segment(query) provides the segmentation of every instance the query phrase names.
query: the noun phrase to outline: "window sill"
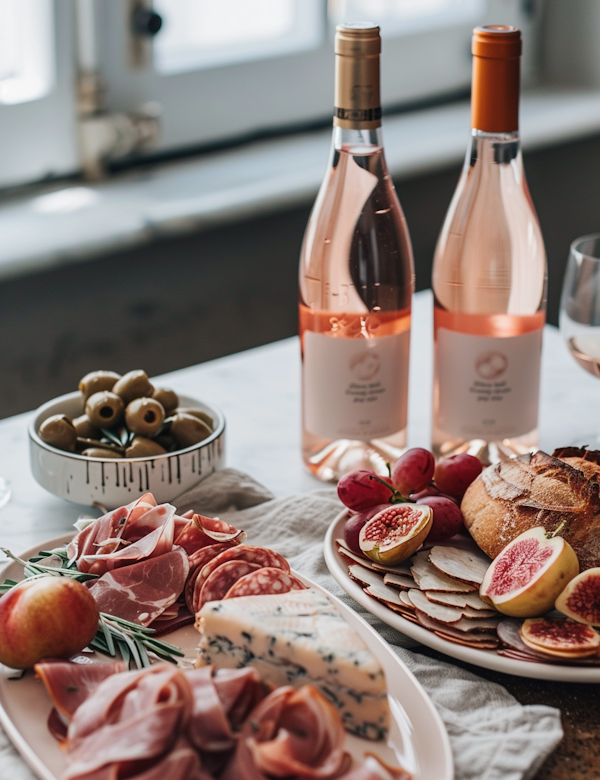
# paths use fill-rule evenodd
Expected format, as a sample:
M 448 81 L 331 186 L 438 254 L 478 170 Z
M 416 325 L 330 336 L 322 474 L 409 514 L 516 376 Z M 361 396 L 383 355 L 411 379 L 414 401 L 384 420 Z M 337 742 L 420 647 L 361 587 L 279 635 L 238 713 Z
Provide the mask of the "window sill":
M 0 206 L 0 278 L 20 275 L 53 265 L 80 261 L 103 253 L 163 237 L 206 228 L 216 224 L 307 203 L 313 199 L 324 173 L 331 133 L 327 130 L 254 143 L 193 160 L 182 161 L 127 174 L 103 183 L 65 187 L 42 188 L 36 196 L 6 202 Z M 395 178 L 408 178 L 456 164 L 463 158 L 469 126 L 469 107 L 467 101 L 388 117 L 384 129 L 388 165 Z M 526 151 L 600 133 L 600 90 L 555 87 L 535 89 L 523 95 L 521 118 L 523 143 Z

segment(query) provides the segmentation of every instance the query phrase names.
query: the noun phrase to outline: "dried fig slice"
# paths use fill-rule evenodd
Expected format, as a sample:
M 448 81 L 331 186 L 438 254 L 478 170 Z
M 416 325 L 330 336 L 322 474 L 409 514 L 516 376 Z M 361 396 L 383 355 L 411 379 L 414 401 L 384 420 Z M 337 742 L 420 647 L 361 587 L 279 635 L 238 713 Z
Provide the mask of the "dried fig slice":
M 359 545 L 362 552 L 374 561 L 387 565 L 400 563 L 408 558 L 421 546 L 431 527 L 433 515 L 430 507 L 406 502 L 391 506 L 378 513 L 366 523 L 360 531 L 359 540 Z
M 576 621 L 600 627 L 600 566 L 585 571 L 572 579 L 558 597 L 555 604 L 556 609 Z
M 388 573 L 386 573 L 383 580 L 384 584 L 404 590 L 408 590 L 415 587 L 414 579 L 410 576 Z
M 351 578 L 356 581 L 365 585 L 370 585 L 383 586 L 384 582 L 382 575 L 357 564 L 353 564 L 348 567 L 348 572 Z
M 375 562 L 350 550 L 345 544 L 344 540 L 339 538 L 335 540 L 338 547 L 338 551 L 342 556 L 355 562 L 366 568 L 383 573 L 390 572 L 388 573 L 403 574 L 410 577 L 410 567 L 406 564 L 400 564 L 396 566 L 385 566 Z
M 486 573 L 480 588 L 480 595 L 483 600 L 492 604 L 497 610 L 506 615 L 516 617 L 534 617 L 542 615 L 551 610 L 557 597 L 572 578 L 576 576 L 579 570 L 579 564 L 573 548 L 560 536 L 548 537 L 546 530 L 539 526 L 527 531 L 510 542 L 490 565 Z
M 463 616 L 462 610 L 458 608 L 450 607 L 439 605 L 429 601 L 423 592 L 417 589 L 413 589 L 408 592 L 408 598 L 417 610 L 424 613 L 429 617 L 441 623 L 450 624 L 459 622 Z
M 525 645 L 532 649 L 565 658 L 577 658 L 595 655 L 600 647 L 600 635 L 591 627 L 567 618 L 538 618 L 525 620 L 520 630 L 520 635 Z
M 380 601 L 384 602 L 388 605 L 394 605 L 400 607 L 404 607 L 403 603 L 400 599 L 398 591 L 397 591 L 382 584 L 380 585 L 373 583 L 364 588 L 365 593 Z
M 475 610 L 479 610 L 487 612 L 491 607 L 488 603 L 484 602 L 476 592 L 466 593 L 448 593 L 426 590 L 425 594 L 429 600 L 439 604 L 463 608 L 468 607 Z
M 465 582 L 480 585 L 483 580 L 490 563 L 489 558 L 481 551 L 474 552 L 448 546 L 434 546 L 429 553 L 429 559 L 433 566 L 446 575 Z
M 496 623 L 490 622 L 480 628 L 476 631 L 467 631 L 466 627 L 470 621 L 459 621 L 458 623 L 448 624 L 435 620 L 417 609 L 416 614 L 420 624 L 432 631 L 446 633 L 458 637 L 462 637 L 466 640 L 478 641 L 481 636 L 484 641 L 490 641 L 497 638 L 495 627 Z

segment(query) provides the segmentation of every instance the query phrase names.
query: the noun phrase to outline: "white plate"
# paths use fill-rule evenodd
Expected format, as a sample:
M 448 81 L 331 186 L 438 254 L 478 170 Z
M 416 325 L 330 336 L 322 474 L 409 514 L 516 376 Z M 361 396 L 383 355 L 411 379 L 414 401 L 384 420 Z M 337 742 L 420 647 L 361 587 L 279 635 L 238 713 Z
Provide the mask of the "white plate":
M 330 572 L 341 587 L 357 602 L 373 615 L 405 635 L 431 648 L 457 659 L 488 669 L 518 676 L 554 681 L 600 683 L 600 667 L 579 667 L 527 662 L 502 656 L 491 650 L 481 650 L 456 644 L 441 638 L 431 631 L 406 619 L 365 593 L 358 583 L 352 580 L 348 574 L 348 564 L 338 551 L 335 539 L 343 537 L 343 527 L 348 515 L 345 510 L 331 524 L 325 536 L 324 549 L 325 560 Z
M 361 758 L 366 750 L 372 751 L 391 764 L 399 763 L 418 780 L 452 780 L 454 776 L 452 755 L 446 730 L 433 704 L 413 675 L 377 632 L 349 607 L 308 579 L 299 575 L 305 583 L 324 592 L 338 608 L 346 620 L 359 634 L 383 667 L 387 678 L 392 721 L 388 744 L 363 740 L 347 734 L 347 750 L 357 758 Z M 0 664 L 0 722 L 22 757 L 41 780 L 60 780 L 64 773 L 65 762 L 57 743 L 48 731 L 46 724 L 51 708 L 51 702 L 41 682 L 34 680 L 33 672 L 29 672 L 20 680 L 9 679 L 9 670 Z M 195 657 L 199 636 L 191 625 L 170 634 L 167 640 L 177 645 L 190 657 Z M 52 549 L 67 543 L 73 536 L 69 534 L 43 543 L 22 554 L 22 558 L 26 559 L 37 554 L 40 549 Z M 22 568 L 13 561 L 0 572 L 0 578 L 22 579 Z

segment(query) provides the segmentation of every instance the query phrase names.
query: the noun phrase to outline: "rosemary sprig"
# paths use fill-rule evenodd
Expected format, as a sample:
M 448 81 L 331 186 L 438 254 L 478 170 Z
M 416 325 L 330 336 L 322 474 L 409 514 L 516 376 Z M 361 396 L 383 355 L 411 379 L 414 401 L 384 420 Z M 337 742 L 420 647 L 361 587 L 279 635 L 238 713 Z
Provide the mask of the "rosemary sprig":
M 132 661 L 137 668 L 151 666 L 151 656 L 175 664 L 178 657 L 183 657 L 184 653 L 176 646 L 158 639 L 154 635 L 155 629 L 144 627 L 120 617 L 101 612 L 99 616 L 98 631 L 89 646 L 95 650 L 111 657 L 116 657 L 118 652 L 129 668 Z M 26 561 L 13 554 L 10 550 L 0 547 L 1 551 L 9 558 L 23 566 L 25 579 L 34 579 L 47 576 L 63 576 L 82 582 L 92 579 L 97 579 L 98 575 L 83 573 L 77 570 L 74 562 L 69 563 L 68 554 L 64 548 L 40 552 Z M 11 579 L 5 579 L 0 585 L 0 596 L 20 583 Z M 48 566 L 40 562 L 52 556 L 59 557 L 61 566 Z

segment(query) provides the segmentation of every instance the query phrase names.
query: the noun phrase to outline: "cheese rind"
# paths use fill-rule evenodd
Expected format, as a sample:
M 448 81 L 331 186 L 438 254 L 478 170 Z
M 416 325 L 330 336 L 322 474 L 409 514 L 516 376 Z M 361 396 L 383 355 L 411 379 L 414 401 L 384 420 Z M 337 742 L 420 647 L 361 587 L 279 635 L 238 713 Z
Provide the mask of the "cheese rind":
M 325 595 L 315 588 L 280 594 L 254 596 L 208 602 L 198 614 L 196 626 L 202 635 L 199 650 L 199 663 L 230 667 L 255 666 L 264 680 L 276 686 L 291 685 L 298 687 L 308 683 L 317 687 L 338 710 L 346 728 L 353 733 L 369 739 L 379 739 L 385 736 L 389 723 L 389 714 L 385 678 L 382 668 L 356 632 L 352 629 Z

